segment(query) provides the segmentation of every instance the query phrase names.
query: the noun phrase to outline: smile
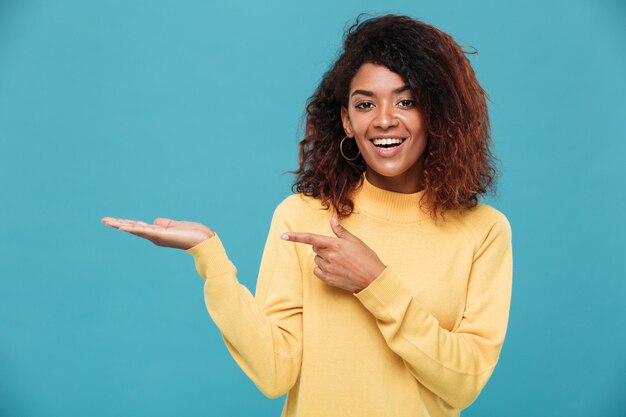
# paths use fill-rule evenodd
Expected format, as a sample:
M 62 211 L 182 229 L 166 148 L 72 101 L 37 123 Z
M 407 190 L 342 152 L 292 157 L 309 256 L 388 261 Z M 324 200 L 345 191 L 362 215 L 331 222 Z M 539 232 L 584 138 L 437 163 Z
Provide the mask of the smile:
M 401 151 L 403 143 L 405 142 L 407 138 L 399 137 L 389 137 L 385 138 L 378 138 L 370 139 L 370 143 L 371 143 L 375 151 L 379 156 L 384 157 L 393 157 Z
M 403 143 L 406 138 L 396 137 L 398 138 L 377 138 L 369 140 L 377 147 L 386 148 L 388 148 L 398 146 Z

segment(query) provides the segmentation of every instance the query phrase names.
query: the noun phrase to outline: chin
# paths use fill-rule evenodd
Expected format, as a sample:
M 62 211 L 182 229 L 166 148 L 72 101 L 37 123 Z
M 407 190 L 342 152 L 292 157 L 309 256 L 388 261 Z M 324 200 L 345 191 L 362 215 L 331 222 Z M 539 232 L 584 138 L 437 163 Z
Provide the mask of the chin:
M 408 168 L 399 167 L 395 166 L 390 167 L 388 166 L 379 166 L 375 164 L 371 164 L 373 165 L 368 165 L 371 170 L 376 174 L 384 177 L 391 178 L 400 176 L 403 174 L 405 174 Z

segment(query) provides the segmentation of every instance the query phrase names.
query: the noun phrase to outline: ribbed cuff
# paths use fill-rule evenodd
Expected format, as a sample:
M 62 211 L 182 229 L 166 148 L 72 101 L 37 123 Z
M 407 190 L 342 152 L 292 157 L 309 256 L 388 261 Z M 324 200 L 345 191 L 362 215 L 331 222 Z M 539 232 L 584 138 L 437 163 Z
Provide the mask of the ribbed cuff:
M 214 236 L 184 251 L 193 256 L 197 272 L 204 280 L 233 272 L 235 268 L 228 258 L 225 250 L 219 237 L 216 233 Z
M 406 304 L 413 297 L 409 290 L 404 284 L 394 273 L 388 265 L 383 272 L 367 287 L 359 292 L 354 294 L 366 308 L 378 319 L 384 320 L 397 306 Z

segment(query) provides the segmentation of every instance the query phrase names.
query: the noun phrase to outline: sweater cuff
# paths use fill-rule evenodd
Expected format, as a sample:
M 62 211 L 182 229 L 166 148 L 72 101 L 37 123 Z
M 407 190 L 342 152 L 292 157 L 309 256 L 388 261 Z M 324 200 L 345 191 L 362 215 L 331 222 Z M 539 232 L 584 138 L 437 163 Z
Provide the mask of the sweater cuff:
M 354 294 L 364 306 L 368 310 L 378 319 L 385 319 L 389 317 L 390 312 L 394 310 L 396 306 L 403 305 L 412 299 L 412 295 L 409 290 L 399 278 L 390 269 L 388 265 L 381 274 L 364 289 L 359 292 Z
M 219 237 L 217 234 L 184 251 L 193 256 L 197 272 L 204 280 L 216 277 L 221 275 L 228 274 L 233 271 L 234 266 L 228 258 L 225 250 Z

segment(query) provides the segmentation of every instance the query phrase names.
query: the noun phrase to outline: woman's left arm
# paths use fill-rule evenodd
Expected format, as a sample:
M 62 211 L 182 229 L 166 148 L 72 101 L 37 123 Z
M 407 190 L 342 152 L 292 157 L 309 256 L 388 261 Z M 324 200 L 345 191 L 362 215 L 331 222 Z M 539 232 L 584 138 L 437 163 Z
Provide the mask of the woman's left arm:
M 442 328 L 437 319 L 418 302 L 394 271 L 388 267 L 367 287 L 355 295 L 376 319 L 379 328 L 390 348 L 401 357 L 414 377 L 453 408 L 462 409 L 468 407 L 476 398 L 490 377 L 498 360 L 507 327 L 512 286 L 512 236 L 509 221 L 503 215 L 498 217 L 482 244 L 475 253 L 468 283 L 466 305 L 460 325 L 453 331 Z
M 481 245 L 475 251 L 468 283 L 465 309 L 459 327 L 452 331 L 442 328 L 436 317 L 423 307 L 392 268 L 383 264 L 375 253 L 358 238 L 336 223 L 330 222 L 336 237 L 323 236 L 310 233 L 290 232 L 283 235 L 284 239 L 311 245 L 316 254 L 314 274 L 328 284 L 352 292 L 375 318 L 377 324 L 389 347 L 402 358 L 409 370 L 416 379 L 452 407 L 458 409 L 466 408 L 474 401 L 490 377 L 497 362 L 505 335 L 508 320 L 512 283 L 512 237 L 510 225 L 505 216 L 500 214 L 493 222 Z

